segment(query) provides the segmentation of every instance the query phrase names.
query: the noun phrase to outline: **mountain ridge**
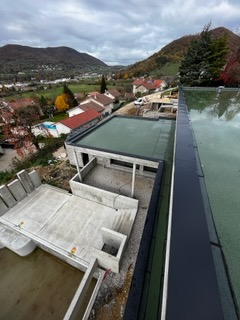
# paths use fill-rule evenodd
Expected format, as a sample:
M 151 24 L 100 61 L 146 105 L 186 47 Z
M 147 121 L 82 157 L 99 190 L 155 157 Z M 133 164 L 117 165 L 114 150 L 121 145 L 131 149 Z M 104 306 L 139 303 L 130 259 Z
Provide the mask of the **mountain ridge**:
M 139 76 L 150 73 L 156 70 L 164 67 L 167 63 L 176 64 L 180 64 L 182 58 L 187 51 L 190 44 L 193 40 L 199 37 L 200 33 L 192 35 L 186 35 L 175 40 L 174 40 L 152 55 L 146 59 L 141 61 L 137 62 L 126 69 L 126 73 L 128 73 L 130 77 L 133 76 Z M 219 37 L 225 34 L 227 35 L 228 39 L 229 54 L 233 52 L 238 45 L 240 48 L 240 37 L 236 34 L 229 30 L 223 27 L 219 27 L 211 30 L 213 38 Z
M 40 66 L 49 66 L 56 67 L 64 69 L 69 68 L 69 69 L 76 68 L 97 67 L 107 67 L 107 65 L 102 61 L 86 53 L 81 53 L 74 49 L 65 46 L 55 47 L 39 48 L 27 46 L 16 44 L 8 44 L 0 47 L 0 72 L 15 72 L 26 71 L 30 69 L 39 69 Z

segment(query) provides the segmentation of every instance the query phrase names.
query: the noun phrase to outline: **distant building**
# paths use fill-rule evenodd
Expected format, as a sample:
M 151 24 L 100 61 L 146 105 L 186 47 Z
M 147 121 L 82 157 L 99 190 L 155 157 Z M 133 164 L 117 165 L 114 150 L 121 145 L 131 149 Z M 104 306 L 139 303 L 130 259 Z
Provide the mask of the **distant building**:
M 111 98 L 103 94 L 100 94 L 96 92 L 92 92 L 94 93 L 90 93 L 88 98 L 81 102 L 81 104 L 77 107 L 80 109 L 76 109 L 72 111 L 72 109 L 67 112 L 70 114 L 72 114 L 77 112 L 80 113 L 86 110 L 93 109 L 99 112 L 103 115 L 111 114 L 114 106 L 114 99 Z
M 88 101 L 90 102 L 85 102 L 69 110 L 67 110 L 67 112 L 69 115 L 69 117 L 71 117 L 89 110 L 94 110 L 98 112 L 100 114 L 104 114 L 105 112 L 105 108 L 97 103 L 93 101 Z
M 120 92 L 116 89 L 108 89 L 110 90 L 105 90 L 107 91 L 103 94 L 110 98 L 116 100 L 114 101 L 119 101 L 119 100 L 121 97 L 122 96 Z
M 148 94 L 160 91 L 167 87 L 167 83 L 163 80 L 157 79 L 157 80 L 142 78 L 138 78 L 132 83 L 133 87 L 133 94 L 139 93 L 144 94 Z

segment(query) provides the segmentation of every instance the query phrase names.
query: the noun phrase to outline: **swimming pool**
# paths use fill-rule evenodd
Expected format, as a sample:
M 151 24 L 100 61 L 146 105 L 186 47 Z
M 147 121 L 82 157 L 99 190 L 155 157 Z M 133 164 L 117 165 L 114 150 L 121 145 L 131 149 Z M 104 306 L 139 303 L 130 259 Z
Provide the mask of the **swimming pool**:
M 217 231 L 224 255 L 238 307 L 240 306 L 240 267 L 239 263 L 240 259 L 240 206 L 239 201 L 240 179 L 240 90 L 214 89 L 202 88 L 193 90 L 184 90 L 185 96 L 196 141 L 202 169 L 204 177 L 212 213 Z

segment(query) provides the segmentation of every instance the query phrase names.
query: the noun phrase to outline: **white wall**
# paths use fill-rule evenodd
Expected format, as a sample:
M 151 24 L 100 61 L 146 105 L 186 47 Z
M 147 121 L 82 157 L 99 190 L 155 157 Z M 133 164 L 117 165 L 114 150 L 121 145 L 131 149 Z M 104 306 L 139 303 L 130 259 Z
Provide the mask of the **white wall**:
M 72 130 L 61 123 L 57 123 L 56 126 L 57 130 L 59 134 L 59 135 L 64 134 L 69 134 L 70 132 Z
M 76 108 L 71 109 L 73 110 L 68 110 L 69 117 L 72 117 L 73 116 L 84 112 L 85 111 L 80 108 L 81 107 L 76 107 Z

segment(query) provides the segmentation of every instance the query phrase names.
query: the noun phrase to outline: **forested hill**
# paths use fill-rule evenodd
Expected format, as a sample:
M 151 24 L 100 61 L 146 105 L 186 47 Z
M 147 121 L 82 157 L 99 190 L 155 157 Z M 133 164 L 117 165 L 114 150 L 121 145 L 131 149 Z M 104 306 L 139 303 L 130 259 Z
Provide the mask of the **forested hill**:
M 31 70 L 36 70 L 40 68 L 47 68 L 52 69 L 57 68 L 62 70 L 76 68 L 82 68 L 86 69 L 88 67 L 106 67 L 107 65 L 100 60 L 90 55 L 85 53 L 81 53 L 71 48 L 62 46 L 62 47 L 35 48 L 26 46 L 8 44 L 0 48 L 0 72 L 7 73 L 17 72 Z
M 161 69 L 167 64 L 173 64 L 178 65 L 182 59 L 188 48 L 192 40 L 196 39 L 200 35 L 198 34 L 194 35 L 190 35 L 184 36 L 170 43 L 164 47 L 158 52 L 154 54 L 145 60 L 136 63 L 129 68 L 126 72 L 131 76 L 138 76 L 143 75 L 146 73 L 148 74 L 157 70 L 161 73 Z M 213 38 L 217 38 L 226 34 L 228 41 L 228 45 L 230 52 L 234 51 L 238 47 L 240 47 L 240 37 L 234 33 L 227 29 L 222 27 L 220 27 L 212 30 L 211 31 Z

